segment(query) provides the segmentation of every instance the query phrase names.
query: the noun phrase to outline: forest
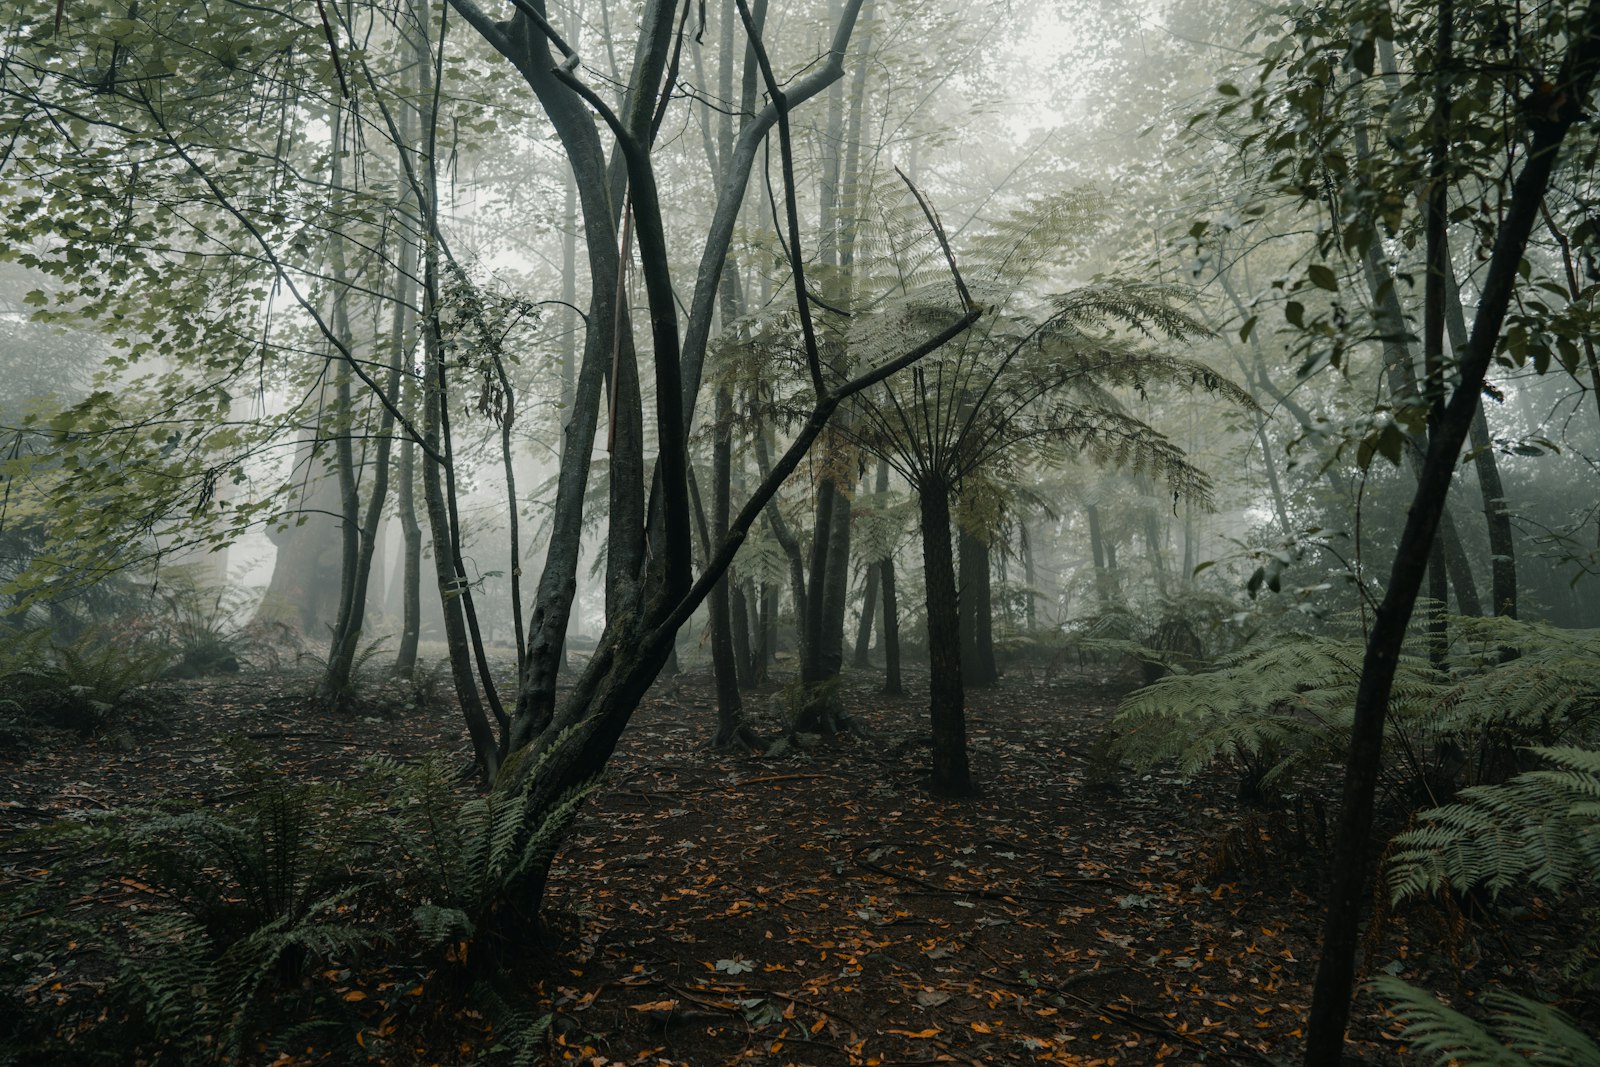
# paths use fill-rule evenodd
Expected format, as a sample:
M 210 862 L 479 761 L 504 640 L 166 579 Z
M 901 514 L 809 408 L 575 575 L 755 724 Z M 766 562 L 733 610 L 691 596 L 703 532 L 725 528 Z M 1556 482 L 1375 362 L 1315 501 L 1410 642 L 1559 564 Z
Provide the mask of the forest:
M 1586 0 L 168 0 L 59 0 L 7 6 L 0 68 L 0 1065 L 58 1064 L 1109 1065 L 1600 1065 L 1600 2 Z

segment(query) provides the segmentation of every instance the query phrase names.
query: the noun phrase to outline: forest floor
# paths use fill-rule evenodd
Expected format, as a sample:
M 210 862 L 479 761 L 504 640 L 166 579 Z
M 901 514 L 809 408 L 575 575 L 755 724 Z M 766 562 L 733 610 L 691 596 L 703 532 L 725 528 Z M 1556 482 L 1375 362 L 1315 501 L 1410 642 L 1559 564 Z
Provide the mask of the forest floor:
M 694 675 L 659 682 L 624 736 L 607 783 L 589 801 L 554 867 L 547 944 L 529 951 L 529 993 L 554 1020 L 544 1044 L 547 1063 L 803 1065 L 1295 1063 L 1318 949 L 1322 821 L 1314 805 L 1269 814 L 1240 804 L 1231 779 L 1133 775 L 1111 761 L 1099 741 L 1125 685 L 1076 674 L 1010 680 L 968 695 L 972 769 L 983 790 L 975 799 L 939 799 L 926 786 L 925 695 L 885 698 L 865 672 L 846 675 L 845 699 L 871 738 L 809 739 L 804 750 L 779 759 L 706 752 L 715 717 L 708 679 Z M 48 861 L 14 835 L 55 817 L 177 795 L 220 800 L 231 786 L 218 772 L 228 738 L 243 736 L 270 750 L 284 774 L 305 781 L 352 777 L 363 758 L 384 752 L 401 760 L 469 751 L 458 719 L 447 707 L 421 708 L 399 717 L 307 718 L 307 679 L 246 675 L 174 685 L 175 706 L 158 719 L 84 743 L 0 756 L 0 889 L 42 877 Z M 1461 997 L 1506 968 L 1556 968 L 1564 952 L 1555 928 L 1477 926 L 1468 937 L 1437 908 L 1388 917 L 1368 947 L 1367 966 Z M 358 1046 L 372 1063 L 496 1063 L 500 1037 L 475 1009 L 411 1032 L 384 1008 L 398 995 L 393 974 L 357 963 L 343 973 L 358 1040 L 341 1053 L 264 1047 L 263 1062 L 344 1062 Z M 1397 1022 L 1366 997 L 1356 1004 L 1351 1051 L 1372 1064 L 1403 1062 Z M 71 903 L 78 908 L 151 906 L 149 890 L 132 870 Z M 93 996 L 100 981 L 90 968 L 43 976 L 28 995 L 35 1002 Z M 779 721 L 767 697 L 752 697 L 753 724 L 771 731 Z

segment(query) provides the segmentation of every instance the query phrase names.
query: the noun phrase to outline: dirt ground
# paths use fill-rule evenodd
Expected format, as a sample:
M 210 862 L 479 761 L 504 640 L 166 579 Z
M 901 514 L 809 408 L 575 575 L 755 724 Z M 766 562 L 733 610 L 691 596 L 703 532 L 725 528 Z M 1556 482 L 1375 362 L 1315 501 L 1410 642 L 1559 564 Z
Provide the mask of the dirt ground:
M 1240 804 L 1231 779 L 1133 775 L 1110 760 L 1099 742 L 1124 685 L 1083 675 L 1012 679 L 969 695 L 969 737 L 980 797 L 941 800 L 926 789 L 925 692 L 885 699 L 865 672 L 847 676 L 845 698 L 870 737 L 815 739 L 783 759 L 706 752 L 715 714 L 709 680 L 695 675 L 660 682 L 625 734 L 608 782 L 589 802 L 554 868 L 546 944 L 528 947 L 529 995 L 553 1015 L 543 1062 L 713 1065 L 1152 1064 L 1297 1062 L 1315 963 L 1325 816 L 1307 799 L 1268 813 Z M 275 754 L 284 774 L 304 779 L 351 776 L 365 755 L 470 754 L 455 712 L 441 705 L 384 716 L 311 717 L 305 679 L 248 675 L 174 685 L 165 708 L 84 744 L 46 746 L 0 758 L 0 889 L 46 876 L 48 858 L 17 844 L 14 834 L 65 814 L 181 795 L 222 800 L 223 739 L 243 735 Z M 1565 935 L 1534 899 L 1516 924 L 1474 923 L 1429 906 L 1386 917 L 1369 945 L 1367 973 L 1389 972 L 1461 999 L 1497 974 L 1555 969 Z M 443 1008 L 414 1032 L 381 1009 L 394 975 L 358 961 L 341 976 L 372 1008 L 351 1021 L 372 1063 L 498 1063 L 498 1037 L 477 1010 Z M 1366 997 L 1356 1004 L 1351 1052 L 1370 1064 L 1405 1062 L 1396 1021 Z M 110 908 L 146 898 L 136 870 L 72 904 Z M 34 1000 L 93 994 L 94 978 L 61 974 L 29 991 Z M 268 1046 L 262 1062 L 337 1061 L 342 1054 Z M 766 695 L 750 697 L 755 725 L 772 731 L 778 721 Z

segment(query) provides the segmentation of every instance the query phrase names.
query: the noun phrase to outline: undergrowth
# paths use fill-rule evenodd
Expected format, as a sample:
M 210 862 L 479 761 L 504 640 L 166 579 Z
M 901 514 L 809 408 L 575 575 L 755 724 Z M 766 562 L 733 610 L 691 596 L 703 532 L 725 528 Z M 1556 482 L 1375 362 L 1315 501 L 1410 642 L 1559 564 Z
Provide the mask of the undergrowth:
M 1430 804 L 1389 845 L 1386 870 L 1391 904 L 1436 900 L 1459 919 L 1463 899 L 1477 901 L 1476 914 L 1491 908 L 1503 895 L 1543 894 L 1584 916 L 1584 929 L 1600 928 L 1600 680 L 1600 634 L 1502 618 L 1451 618 L 1452 646 L 1443 665 L 1414 650 L 1400 657 L 1386 723 L 1386 778 L 1392 813 Z M 1212 672 L 1168 677 L 1127 697 L 1115 720 L 1118 753 L 1139 767 L 1171 764 L 1184 778 L 1222 767 L 1237 774 L 1244 799 L 1276 807 L 1319 787 L 1315 769 L 1344 761 L 1365 645 L 1353 635 L 1288 634 L 1270 639 L 1226 660 Z M 1404 1041 L 1439 1065 L 1502 1067 L 1529 1062 L 1600 1067 L 1600 1049 L 1575 1021 L 1549 1005 L 1495 988 L 1480 998 L 1480 1019 L 1456 1010 L 1415 986 L 1386 977 L 1373 986 L 1405 1020 Z M 1600 985 L 1600 935 L 1581 938 L 1563 977 L 1570 996 L 1589 1004 Z
M 507 946 L 496 942 L 514 876 L 556 849 L 588 789 L 573 791 L 543 814 L 531 815 L 524 800 L 531 774 L 511 788 L 465 798 L 443 761 L 414 766 L 371 760 L 359 786 L 287 782 L 259 751 L 239 747 L 228 769 L 238 802 L 222 807 L 188 803 L 106 812 L 37 830 L 39 842 L 67 848 L 58 881 L 0 902 L 3 1001 L 17 1010 L 7 1046 L 20 1063 L 70 1057 L 75 1062 L 129 1062 L 131 1053 L 184 1064 L 268 1061 L 277 1050 L 314 1047 L 342 1059 L 372 1057 L 399 1013 L 428 1010 L 417 997 L 425 984 L 475 999 L 505 1052 L 526 1063 L 543 1044 L 544 1022 L 526 1006 L 527 990 L 507 989 L 496 965 Z M 60 908 L 64 893 L 86 893 L 107 882 L 140 888 L 144 904 L 85 921 Z M 91 966 L 107 973 L 95 1003 L 50 994 L 53 983 L 83 965 L 85 949 L 96 956 Z M 362 983 L 364 973 L 388 979 Z M 54 887 L 57 904 L 43 904 Z

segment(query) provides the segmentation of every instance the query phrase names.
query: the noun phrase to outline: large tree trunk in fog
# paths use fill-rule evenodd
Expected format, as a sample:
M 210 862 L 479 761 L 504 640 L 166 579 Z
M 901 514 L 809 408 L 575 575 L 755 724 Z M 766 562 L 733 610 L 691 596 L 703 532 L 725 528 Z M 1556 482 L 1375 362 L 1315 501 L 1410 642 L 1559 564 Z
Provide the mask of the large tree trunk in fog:
M 291 514 L 298 513 L 301 519 L 280 530 L 269 530 L 268 536 L 277 550 L 272 573 L 256 617 L 290 625 L 301 635 L 320 639 L 336 621 L 339 604 L 339 531 L 332 516 L 338 512 L 339 500 L 336 476 L 327 467 L 324 454 L 314 441 L 317 433 L 314 429 L 300 446 L 300 455 L 293 473 L 293 480 L 304 488 Z
M 918 484 L 927 602 L 927 628 L 931 672 L 930 687 L 930 717 L 932 732 L 932 782 L 934 789 L 944 795 L 961 796 L 972 792 L 966 740 L 963 677 L 960 649 L 959 600 L 951 541 L 950 489 L 935 477 Z

